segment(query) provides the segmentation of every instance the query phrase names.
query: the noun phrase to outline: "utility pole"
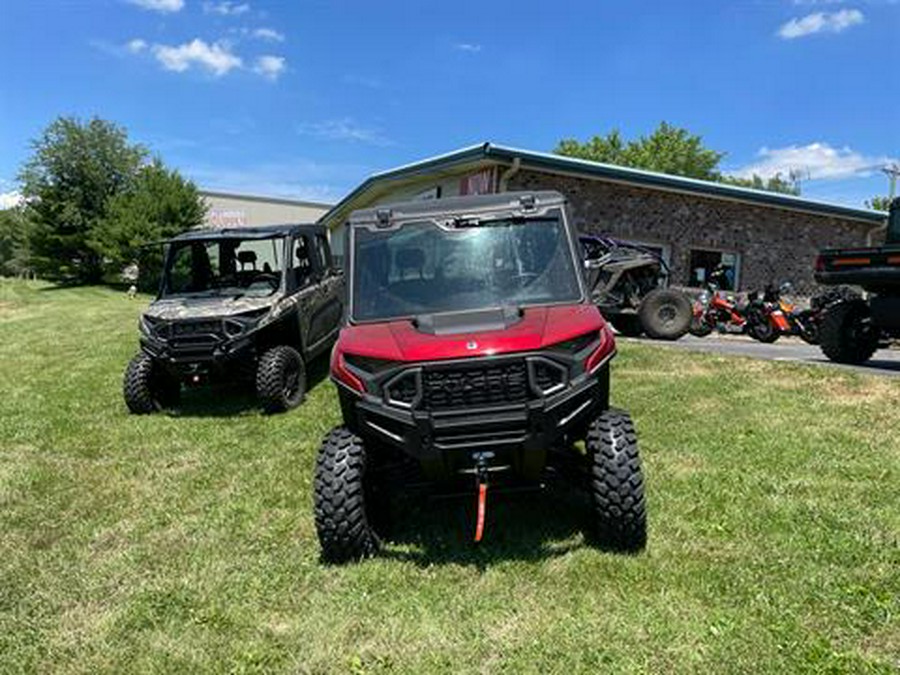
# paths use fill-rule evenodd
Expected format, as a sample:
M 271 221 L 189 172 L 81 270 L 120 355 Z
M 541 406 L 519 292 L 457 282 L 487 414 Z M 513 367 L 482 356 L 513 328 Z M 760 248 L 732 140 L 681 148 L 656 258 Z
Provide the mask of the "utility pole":
M 896 188 L 898 177 L 900 177 L 900 164 L 895 163 L 882 167 L 882 171 L 888 176 L 890 181 L 889 194 L 889 202 L 893 200 L 896 194 Z

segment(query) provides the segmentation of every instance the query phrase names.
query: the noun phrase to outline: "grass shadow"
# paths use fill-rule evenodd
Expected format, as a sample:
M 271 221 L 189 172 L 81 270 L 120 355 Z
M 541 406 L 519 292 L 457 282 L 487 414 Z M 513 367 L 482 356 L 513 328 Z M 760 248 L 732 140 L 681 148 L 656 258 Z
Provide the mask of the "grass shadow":
M 168 412 L 172 417 L 193 417 L 198 418 L 239 416 L 245 414 L 255 414 L 260 410 L 259 403 L 255 395 L 253 382 L 236 380 L 231 382 L 221 382 L 194 388 L 183 388 L 179 404 Z M 328 358 L 324 356 L 314 360 L 307 365 L 307 391 L 312 390 L 327 378 L 329 370 Z
M 421 567 L 448 564 L 473 566 L 482 571 L 495 564 L 508 561 L 538 561 L 559 556 L 587 545 L 584 534 L 591 525 L 589 503 L 586 495 L 563 483 L 551 482 L 542 490 L 523 492 L 488 492 L 483 541 L 477 544 L 473 540 L 476 518 L 476 501 L 474 485 L 471 496 L 447 497 L 403 497 L 396 499 L 393 508 L 393 528 L 379 557 L 411 562 Z

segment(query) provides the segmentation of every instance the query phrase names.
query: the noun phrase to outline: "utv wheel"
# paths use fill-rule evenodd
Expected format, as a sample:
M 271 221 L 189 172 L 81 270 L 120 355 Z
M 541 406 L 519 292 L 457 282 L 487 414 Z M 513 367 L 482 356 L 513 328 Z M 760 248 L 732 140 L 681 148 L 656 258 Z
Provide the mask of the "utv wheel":
M 635 431 L 629 415 L 623 411 L 611 409 L 604 412 L 590 424 L 586 440 L 586 447 L 590 464 L 589 488 L 596 522 L 596 533 L 600 544 L 622 551 L 637 551 L 643 549 L 646 543 L 646 511 L 642 470 Z
M 130 361 L 125 371 L 123 385 L 123 394 L 126 405 L 132 414 L 148 414 L 161 410 L 166 407 L 176 404 L 180 395 L 180 384 L 154 363 L 153 359 L 142 351 Z
M 303 400 L 306 390 L 306 372 L 302 358 L 296 350 L 287 346 L 278 346 L 265 351 L 259 361 L 256 374 L 256 392 L 264 411 L 269 414 L 287 411 L 299 405 Z
M 641 302 L 638 314 L 643 330 L 652 338 L 664 340 L 677 340 L 689 331 L 693 313 L 693 309 L 689 298 L 682 292 L 673 289 L 657 288 L 648 293 Z
M 879 333 L 871 323 L 871 313 L 866 302 L 860 299 L 832 303 L 824 312 L 819 331 L 820 346 L 824 354 L 832 361 L 850 364 L 859 364 L 868 360 L 878 348 Z
M 314 511 L 316 528 L 324 560 L 335 564 L 372 556 L 380 548 L 380 540 L 376 530 L 376 521 L 385 511 L 385 495 L 376 491 L 375 482 L 371 475 L 372 459 L 361 439 L 344 427 L 337 427 L 328 434 L 319 450 L 314 478 Z
M 608 318 L 613 327 L 622 335 L 628 337 L 639 337 L 644 332 L 639 317 L 635 314 L 611 314 Z

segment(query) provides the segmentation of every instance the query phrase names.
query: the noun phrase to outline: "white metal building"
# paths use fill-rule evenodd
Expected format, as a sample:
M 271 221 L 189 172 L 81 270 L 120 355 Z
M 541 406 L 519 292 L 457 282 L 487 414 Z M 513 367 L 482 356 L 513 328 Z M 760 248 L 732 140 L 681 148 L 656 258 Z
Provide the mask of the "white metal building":
M 208 206 L 205 225 L 209 227 L 236 227 L 315 222 L 331 208 L 331 204 L 274 197 L 240 194 L 200 189 L 200 193 Z

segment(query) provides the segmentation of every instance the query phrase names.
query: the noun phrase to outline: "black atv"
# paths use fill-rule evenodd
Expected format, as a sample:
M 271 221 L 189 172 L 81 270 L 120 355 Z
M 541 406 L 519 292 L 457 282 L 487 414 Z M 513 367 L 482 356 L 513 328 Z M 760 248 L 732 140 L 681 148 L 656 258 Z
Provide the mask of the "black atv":
M 306 388 L 306 363 L 328 350 L 336 338 L 343 313 L 343 276 L 333 265 L 325 228 L 309 224 L 191 231 L 168 241 L 159 295 L 140 318 L 141 349 L 125 370 L 123 389 L 126 405 L 133 414 L 146 414 L 177 404 L 183 386 L 197 386 L 212 380 L 252 382 L 263 409 L 269 413 L 285 411 L 302 403 Z
M 669 268 L 660 255 L 645 247 L 602 236 L 581 235 L 580 240 L 588 281 L 593 301 L 618 332 L 625 336 L 636 337 L 644 333 L 652 338 L 664 340 L 677 340 L 689 331 L 693 312 L 691 301 L 685 293 L 668 287 Z

